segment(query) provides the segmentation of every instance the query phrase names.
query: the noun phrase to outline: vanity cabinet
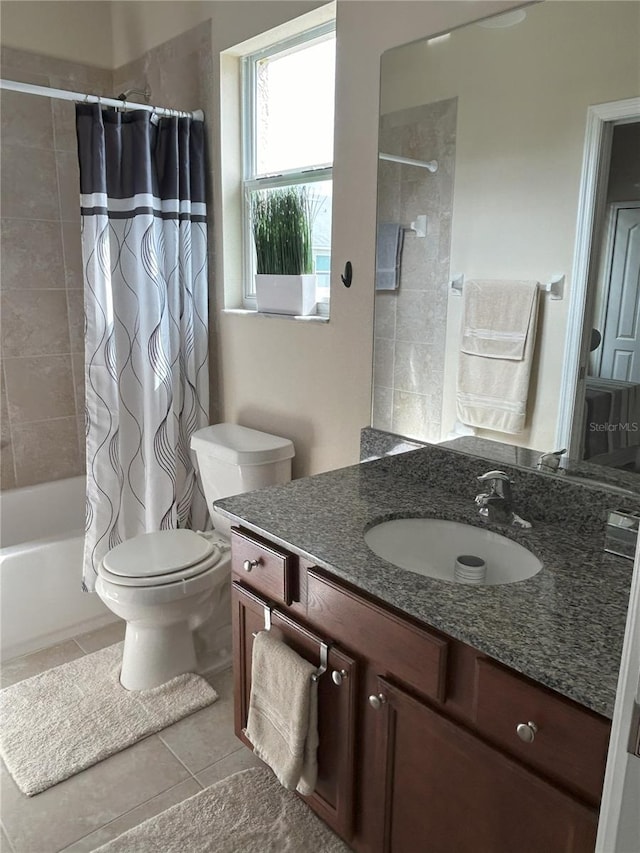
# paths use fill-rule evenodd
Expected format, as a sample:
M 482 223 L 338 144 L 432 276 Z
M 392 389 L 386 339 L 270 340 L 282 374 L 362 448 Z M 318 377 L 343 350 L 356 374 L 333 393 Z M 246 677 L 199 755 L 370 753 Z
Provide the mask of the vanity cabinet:
M 396 610 L 260 537 L 239 529 L 232 537 L 234 649 L 236 734 L 243 739 L 251 682 L 251 649 L 253 634 L 265 626 L 265 608 L 270 613 L 271 629 L 308 660 L 318 665 L 320 643 L 330 644 L 328 671 L 319 680 L 320 771 L 317 791 L 306 801 L 359 853 L 415 853 L 424 849 L 434 853 L 586 853 L 594 848 L 610 728 L 610 721 L 500 664 L 476 650 Z
M 317 784 L 313 795 L 304 798 L 315 811 L 345 839 L 350 838 L 353 833 L 357 665 L 354 659 L 333 644 L 328 648 L 327 671 L 318 680 L 318 719 L 319 739 Z M 234 719 L 235 734 L 248 746 L 252 746 L 243 733 L 247 722 L 251 684 L 251 661 L 254 635 L 265 628 L 265 607 L 269 613 L 270 630 L 301 656 L 320 667 L 320 648 L 327 638 L 305 627 L 275 607 L 273 603 L 235 581 L 232 585 L 232 597 L 234 636 L 234 692 L 235 696 Z

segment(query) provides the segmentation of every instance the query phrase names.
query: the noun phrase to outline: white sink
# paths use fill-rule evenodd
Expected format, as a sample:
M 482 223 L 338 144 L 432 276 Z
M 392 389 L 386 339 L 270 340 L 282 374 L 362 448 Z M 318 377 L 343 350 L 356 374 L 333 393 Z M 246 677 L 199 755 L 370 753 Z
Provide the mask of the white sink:
M 487 569 L 484 585 L 506 584 L 524 580 L 537 574 L 542 568 L 542 562 L 528 550 L 512 540 L 486 529 L 446 520 L 425 518 L 403 518 L 382 522 L 373 526 L 364 535 L 365 543 L 375 554 L 396 566 L 422 575 L 447 581 L 454 582 L 455 559 L 462 555 L 478 557 L 485 561 Z

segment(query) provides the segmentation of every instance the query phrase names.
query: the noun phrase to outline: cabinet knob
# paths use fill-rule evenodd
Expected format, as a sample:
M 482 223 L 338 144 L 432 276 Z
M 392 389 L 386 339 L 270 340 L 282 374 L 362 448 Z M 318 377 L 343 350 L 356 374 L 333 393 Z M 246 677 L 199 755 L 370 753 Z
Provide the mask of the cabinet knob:
M 258 567 L 260 563 L 260 560 L 252 560 L 246 559 L 243 563 L 243 568 L 246 572 L 250 572 L 254 569 Z
M 374 710 L 379 710 L 387 701 L 386 697 L 382 694 L 369 696 L 369 703 Z
M 343 669 L 339 671 L 334 669 L 331 676 L 334 683 L 338 686 L 342 685 L 343 680 L 347 678 L 348 674 L 346 670 Z
M 527 723 L 521 723 L 517 725 L 516 730 L 518 736 L 523 742 L 532 743 L 538 730 L 537 726 L 534 722 L 530 721 Z

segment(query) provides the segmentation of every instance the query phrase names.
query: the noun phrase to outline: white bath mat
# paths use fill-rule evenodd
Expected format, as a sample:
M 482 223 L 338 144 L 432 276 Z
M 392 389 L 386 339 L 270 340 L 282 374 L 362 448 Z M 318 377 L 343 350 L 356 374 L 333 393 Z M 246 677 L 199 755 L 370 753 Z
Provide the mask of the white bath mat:
M 94 853 L 193 853 L 347 853 L 350 849 L 293 793 L 283 789 L 270 770 L 255 768 L 237 773 L 138 825 L 97 849 Z
M 212 703 L 218 698 L 214 689 L 202 678 L 192 673 L 181 675 L 158 687 L 142 691 L 127 691 L 120 685 L 119 677 L 123 643 L 119 643 L 44 672 L 0 691 L 0 753 L 20 790 L 29 796 L 36 794 L 175 722 L 183 717 Z

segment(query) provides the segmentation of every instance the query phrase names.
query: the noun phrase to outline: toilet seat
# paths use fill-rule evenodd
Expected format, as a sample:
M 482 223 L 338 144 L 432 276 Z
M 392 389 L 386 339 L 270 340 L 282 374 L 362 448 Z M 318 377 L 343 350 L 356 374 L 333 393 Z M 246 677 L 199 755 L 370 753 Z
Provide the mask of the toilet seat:
M 224 548 L 221 543 L 189 530 L 181 529 L 161 531 L 138 535 L 116 546 L 105 556 L 98 569 L 99 575 L 109 582 L 119 586 L 146 587 L 165 585 L 190 579 L 202 574 L 220 562 Z

